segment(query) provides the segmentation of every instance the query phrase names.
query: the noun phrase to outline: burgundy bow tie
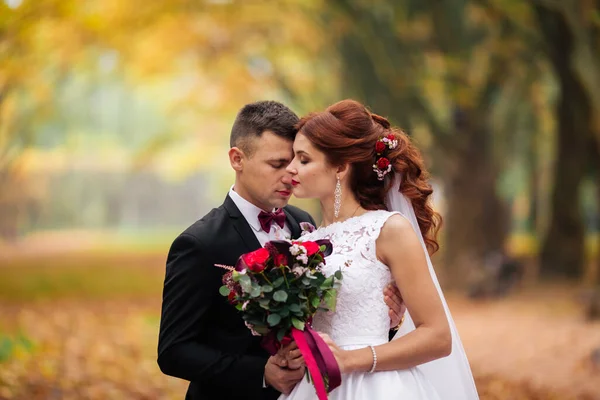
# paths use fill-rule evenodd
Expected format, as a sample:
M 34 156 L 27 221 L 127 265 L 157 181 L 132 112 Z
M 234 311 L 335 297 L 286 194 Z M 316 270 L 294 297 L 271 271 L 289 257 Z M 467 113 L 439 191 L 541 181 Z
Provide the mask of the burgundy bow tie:
M 271 225 L 275 222 L 283 229 L 285 221 L 286 216 L 281 208 L 274 212 L 270 212 L 261 211 L 258 216 L 258 219 L 263 230 L 268 233 L 270 232 Z

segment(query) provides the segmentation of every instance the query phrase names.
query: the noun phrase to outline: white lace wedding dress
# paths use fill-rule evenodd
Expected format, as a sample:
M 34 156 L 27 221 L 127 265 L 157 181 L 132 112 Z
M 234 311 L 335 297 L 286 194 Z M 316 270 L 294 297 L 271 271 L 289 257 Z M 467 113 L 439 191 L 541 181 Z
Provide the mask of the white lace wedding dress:
M 376 240 L 385 221 L 394 213 L 382 210 L 368 212 L 362 215 L 329 225 L 302 237 L 301 240 L 329 239 L 333 245 L 333 253 L 326 259 L 325 274 L 331 275 L 340 268 L 343 273 L 343 281 L 338 292 L 336 312 L 318 312 L 313 321 L 314 329 L 328 334 L 342 349 L 349 350 L 361 348 L 371 345 L 377 346 L 388 342 L 389 324 L 388 306 L 384 302 L 383 289 L 393 280 L 389 268 L 376 258 Z M 341 386 L 331 392 L 328 397 L 333 400 L 375 400 L 384 399 L 419 400 L 437 400 L 441 398 L 419 367 L 404 370 L 343 374 Z M 290 395 L 281 395 L 279 400 L 305 400 L 317 398 L 313 385 L 304 378 L 294 389 Z

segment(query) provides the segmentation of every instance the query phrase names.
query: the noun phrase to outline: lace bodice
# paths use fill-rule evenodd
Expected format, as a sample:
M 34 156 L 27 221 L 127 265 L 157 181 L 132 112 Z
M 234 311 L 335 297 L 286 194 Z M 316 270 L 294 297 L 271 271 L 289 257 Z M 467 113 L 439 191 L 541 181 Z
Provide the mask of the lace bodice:
M 362 215 L 328 225 L 302 237 L 303 240 L 329 239 L 333 245 L 333 253 L 327 257 L 324 271 L 327 276 L 334 274 L 338 269 L 342 269 L 343 277 L 337 298 L 336 312 L 318 312 L 313 321 L 314 329 L 328 334 L 338 345 L 363 344 L 380 344 L 388 341 L 389 321 L 388 308 L 384 301 L 383 289 L 393 280 L 388 267 L 376 258 L 376 241 L 383 225 L 393 213 L 382 210 L 378 211 L 370 211 Z

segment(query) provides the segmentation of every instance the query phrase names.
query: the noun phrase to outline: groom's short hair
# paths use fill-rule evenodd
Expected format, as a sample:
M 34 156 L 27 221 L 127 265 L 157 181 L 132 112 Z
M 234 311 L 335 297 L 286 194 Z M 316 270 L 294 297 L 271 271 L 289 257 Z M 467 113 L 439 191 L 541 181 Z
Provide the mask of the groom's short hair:
M 253 153 L 253 149 L 251 145 L 252 140 L 261 136 L 266 131 L 270 131 L 279 136 L 293 141 L 297 132 L 296 125 L 299 121 L 299 117 L 291 110 L 280 102 L 272 101 L 260 101 L 245 105 L 238 113 L 232 128 L 230 138 L 230 147 L 238 147 L 249 155 Z

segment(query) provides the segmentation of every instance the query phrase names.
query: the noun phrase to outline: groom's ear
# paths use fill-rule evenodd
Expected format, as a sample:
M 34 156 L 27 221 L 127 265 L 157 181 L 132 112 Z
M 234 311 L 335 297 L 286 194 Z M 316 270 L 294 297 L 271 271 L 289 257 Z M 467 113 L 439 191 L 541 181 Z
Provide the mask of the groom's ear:
M 245 158 L 245 155 L 243 151 L 237 147 L 233 147 L 229 150 L 228 154 L 230 162 L 231 165 L 234 170 L 240 172 L 243 170 L 243 162 Z

